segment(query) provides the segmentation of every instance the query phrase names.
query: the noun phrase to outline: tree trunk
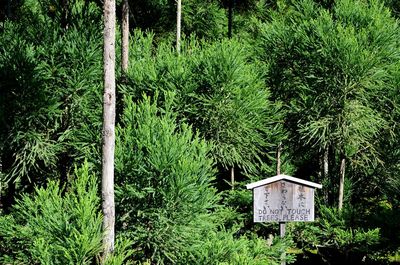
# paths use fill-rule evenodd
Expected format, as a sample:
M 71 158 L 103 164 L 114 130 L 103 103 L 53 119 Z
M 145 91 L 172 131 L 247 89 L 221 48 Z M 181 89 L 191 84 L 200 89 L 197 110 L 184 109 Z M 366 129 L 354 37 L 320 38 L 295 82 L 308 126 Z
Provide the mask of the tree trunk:
M 277 161 L 276 174 L 279 175 L 281 174 L 281 157 L 282 147 L 282 143 L 279 143 L 277 150 Z
M 180 52 L 180 48 L 181 30 L 181 0 L 177 0 L 177 24 L 176 41 L 176 48 L 178 55 Z
M 123 0 L 122 11 L 122 56 L 121 65 L 122 75 L 126 75 L 128 67 L 129 46 L 129 4 L 128 0 Z
M 231 171 L 231 186 L 232 190 L 234 190 L 235 180 L 234 171 L 234 167 L 233 165 L 230 171 Z
M 104 263 L 109 255 L 114 249 L 114 233 L 115 215 L 114 192 L 114 158 L 115 136 L 115 63 L 115 0 L 104 0 L 104 51 L 103 55 L 104 71 L 104 83 L 103 106 L 103 128 L 102 135 L 103 139 L 102 154 L 102 206 L 104 219 L 103 222 L 103 253 L 102 262 Z
M 323 159 L 323 179 L 326 181 L 330 180 L 329 179 L 329 146 L 327 146 L 324 148 Z M 324 200 L 326 205 L 328 205 L 329 199 L 329 191 L 326 189 L 325 188 L 324 195 Z
M 346 161 L 344 155 L 342 155 L 341 158 L 340 175 L 339 192 L 339 198 L 338 209 L 341 210 L 342 210 L 343 206 L 344 190 L 344 186 L 345 172 L 345 163 Z

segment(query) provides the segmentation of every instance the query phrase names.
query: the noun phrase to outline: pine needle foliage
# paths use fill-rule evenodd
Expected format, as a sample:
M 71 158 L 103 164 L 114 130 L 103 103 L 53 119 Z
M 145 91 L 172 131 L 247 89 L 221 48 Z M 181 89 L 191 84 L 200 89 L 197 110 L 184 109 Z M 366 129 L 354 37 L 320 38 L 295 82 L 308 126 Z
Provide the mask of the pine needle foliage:
M 7 21 L 0 37 L 1 46 L 0 60 L 1 136 L 3 143 L 3 168 L 5 175 L 5 182 L 14 183 L 22 189 L 32 189 L 34 181 L 37 185 L 46 184 L 46 178 L 62 178 L 63 185 L 74 161 L 93 158 L 92 154 L 97 151 L 100 140 L 98 131 L 101 126 L 101 57 L 101 29 L 95 24 L 88 27 L 80 28 L 81 21 L 70 24 L 68 30 L 62 30 L 58 23 L 51 20 L 38 4 L 27 0 L 21 8 L 21 21 Z M 93 5 L 88 5 L 88 12 L 93 20 L 100 12 Z M 80 14 L 84 6 L 75 5 L 71 14 Z M 28 9 L 33 4 L 38 8 Z
M 135 40 L 132 49 L 131 66 L 128 73 L 128 83 L 122 89 L 126 95 L 139 95 L 144 92 L 149 95 L 153 95 L 158 91 L 170 91 L 176 94 L 175 109 L 179 114 L 178 119 L 188 123 L 207 140 L 213 142 L 213 156 L 222 167 L 229 168 L 233 166 L 237 166 L 249 172 L 255 171 L 265 159 L 266 153 L 272 149 L 283 135 L 281 124 L 280 103 L 273 104 L 269 99 L 270 94 L 264 83 L 260 70 L 261 66 L 251 62 L 248 51 L 249 47 L 237 41 L 223 41 L 210 44 L 205 42 L 200 42 L 190 39 L 183 43 L 181 56 L 177 56 L 168 46 L 161 44 L 156 48 L 152 45 L 152 36 L 145 37 L 140 33 L 136 33 Z
M 365 229 L 360 227 L 356 227 L 352 224 L 353 218 L 359 216 L 359 210 L 351 209 L 345 209 L 342 213 L 336 209 L 320 205 L 320 218 L 314 223 L 299 223 L 293 224 L 296 229 L 293 233 L 303 248 L 313 249 L 317 248 L 321 255 L 328 261 L 332 261 L 345 263 L 350 261 L 356 262 L 355 257 L 365 262 L 369 262 L 375 258 L 375 251 L 380 242 L 380 228 Z
M 272 22 L 262 23 L 259 43 L 261 58 L 267 65 L 267 80 L 274 98 L 285 102 L 288 111 L 286 117 L 286 128 L 291 132 L 290 137 L 293 145 L 299 147 L 295 150 L 309 150 L 317 156 L 327 147 L 336 154 L 330 159 L 335 160 L 344 155 L 351 163 L 352 168 L 358 170 L 372 168 L 382 163 L 378 148 L 379 137 L 388 127 L 388 119 L 384 118 L 385 106 L 391 101 L 387 96 L 387 92 L 391 85 L 390 81 L 393 67 L 399 59 L 399 47 L 398 43 L 399 29 L 397 21 L 391 17 L 390 12 L 378 1 L 356 1 L 344 0 L 338 1 L 329 9 L 325 9 L 311 1 L 306 0 L 287 5 L 284 9 L 272 16 Z
M 125 109 L 117 132 L 116 157 L 117 209 L 121 216 L 118 225 L 122 235 L 134 240 L 135 260 L 157 264 L 236 264 L 260 264 L 267 261 L 274 265 L 274 260 L 287 246 L 278 242 L 269 248 L 262 244 L 261 239 L 254 236 L 237 236 L 237 230 L 225 230 L 223 226 L 227 219 L 232 218 L 233 210 L 223 210 L 219 203 L 220 199 L 212 185 L 216 172 L 211 154 L 212 145 L 201 139 L 188 125 L 176 122 L 177 113 L 173 111 L 173 101 L 174 97 L 171 93 L 166 96 L 162 108 L 147 97 L 134 104 L 131 97 L 125 97 Z
M 267 243 L 263 239 L 253 235 L 235 236 L 236 231 L 234 228 L 230 230 L 211 231 L 200 245 L 194 246 L 196 253 L 196 261 L 192 264 L 213 264 L 224 265 L 233 264 L 260 265 L 265 264 L 270 265 L 281 264 L 282 258 L 282 251 L 286 251 L 288 246 L 287 242 L 278 238 L 271 239 L 271 242 Z M 294 262 L 294 255 L 287 254 L 284 259 L 288 265 Z
M 101 241 L 102 235 L 101 228 L 102 220 L 99 209 L 100 201 L 98 194 L 97 179 L 89 173 L 89 166 L 86 162 L 81 169 L 75 169 L 75 179 L 68 188 L 67 192 L 63 195 L 58 182 L 50 181 L 46 188 L 36 188 L 34 196 L 24 195 L 17 202 L 10 215 L 0 217 L 0 238 L 2 242 L 0 254 L 0 263 L 29 264 L 92 264 L 101 249 Z
M 191 84 L 182 88 L 182 113 L 193 126 L 200 131 L 205 138 L 215 143 L 213 154 L 217 161 L 227 168 L 236 165 L 247 171 L 255 171 L 257 163 L 261 163 L 262 158 L 266 151 L 271 149 L 279 135 L 279 103 L 275 105 L 269 101 L 269 90 L 265 87 L 260 71 L 261 67 L 255 63 L 250 63 L 246 46 L 236 41 L 223 41 L 210 45 L 205 45 L 197 56 L 192 57 L 193 67 L 193 76 Z
M 116 158 L 117 208 L 122 217 L 120 223 L 123 233 L 136 241 L 135 246 L 143 251 L 141 259 L 149 259 L 158 264 L 179 264 L 193 259 L 187 248 L 202 239 L 208 229 L 213 227 L 214 218 L 210 213 L 215 208 L 218 197 L 211 185 L 215 172 L 213 160 L 209 156 L 210 146 L 193 134 L 191 128 L 185 125 L 178 127 L 175 122 L 174 113 L 169 109 L 158 109 L 156 104 L 151 102 L 149 98 L 145 98 L 142 102 L 135 104 L 127 97 L 123 118 L 117 131 Z

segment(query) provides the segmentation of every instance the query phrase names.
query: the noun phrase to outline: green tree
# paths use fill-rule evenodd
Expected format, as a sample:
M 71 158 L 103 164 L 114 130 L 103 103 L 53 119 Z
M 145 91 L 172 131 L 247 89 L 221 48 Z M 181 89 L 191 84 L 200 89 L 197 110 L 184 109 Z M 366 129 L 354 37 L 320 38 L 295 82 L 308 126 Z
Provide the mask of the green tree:
M 167 45 L 160 44 L 153 55 L 152 37 L 144 37 L 137 33 L 134 47 L 132 47 L 132 65 L 136 65 L 129 72 L 127 85 L 122 89 L 127 95 L 153 94 L 157 91 L 170 91 L 176 93 L 175 109 L 179 114 L 179 119 L 187 122 L 206 139 L 214 143 L 214 147 L 212 153 L 219 165 L 226 169 L 236 166 L 246 172 L 255 172 L 261 167 L 268 151 L 274 150 L 282 135 L 281 116 L 278 112 L 280 108 L 279 102 L 272 104 L 269 100 L 270 93 L 263 82 L 261 71 L 262 67 L 256 63 L 252 63 L 247 52 L 248 47 L 241 43 L 233 40 L 210 44 L 191 40 L 184 43 L 181 56 L 177 56 Z
M 209 156 L 210 146 L 196 135 L 192 131 L 187 125 L 177 126 L 175 120 L 175 115 L 169 108 L 160 109 L 146 97 L 140 103 L 134 104 L 131 98 L 127 98 L 124 113 L 120 125 L 117 130 L 117 144 L 116 155 L 117 201 L 118 211 L 122 217 L 119 223 L 122 233 L 136 240 L 135 247 L 140 250 L 138 258 L 143 260 L 148 259 L 159 264 L 185 264 L 194 258 L 190 255 L 189 249 L 211 230 L 215 229 L 215 223 L 218 218 L 211 213 L 216 209 L 218 197 L 211 185 L 215 173 L 213 160 Z
M 122 217 L 117 225 L 123 235 L 135 240 L 136 260 L 160 264 L 218 264 L 222 263 L 233 264 L 276 264 L 280 261 L 281 251 L 287 248 L 290 243 L 276 240 L 268 245 L 260 238 L 254 235 L 240 235 L 240 225 L 236 224 L 230 229 L 224 227 L 226 222 L 235 218 L 236 213 L 229 209 L 223 209 L 219 203 L 220 197 L 212 185 L 216 172 L 211 154 L 212 145 L 199 137 L 189 126 L 183 123 L 177 123 L 177 114 L 174 110 L 173 94 L 168 93 L 162 107 L 147 97 L 134 104 L 130 96 L 125 99 L 125 108 L 117 133 L 116 158 L 117 208 Z M 288 260 L 293 262 L 293 257 L 288 255 Z
M 101 67 L 99 63 L 101 57 L 100 28 L 94 24 L 87 27 L 81 27 L 83 21 L 74 21 L 67 31 L 61 30 L 58 21 L 53 22 L 41 12 L 41 9 L 32 7 L 32 2 L 26 1 L 19 11 L 22 17 L 17 21 L 7 21 L 1 33 L 0 72 L 0 113 L 2 148 L 2 161 L 6 193 L 4 207 L 9 207 L 17 193 L 24 190 L 32 192 L 34 184 L 39 185 L 46 183 L 46 178 L 59 179 L 62 185 L 66 184 L 72 163 L 85 157 L 94 160 L 90 154 L 97 153 L 101 137 L 94 132 L 101 127 Z M 88 12 L 91 19 L 100 18 L 101 10 L 91 4 Z M 76 15 L 83 10 L 76 6 L 72 15 Z
M 101 241 L 102 237 L 101 226 L 102 220 L 100 212 L 100 199 L 97 194 L 98 190 L 96 176 L 89 174 L 89 166 L 86 162 L 82 168 L 74 170 L 76 178 L 68 186 L 68 190 L 65 194 L 57 181 L 49 181 L 47 188 L 36 188 L 34 195 L 25 194 L 15 204 L 10 215 L 0 216 L 0 223 L 0 262 L 4 264 L 12 263 L 19 264 L 92 264 L 101 250 Z
M 267 81 L 275 98 L 285 102 L 288 109 L 286 123 L 291 132 L 291 137 L 303 146 L 322 156 L 326 149 L 330 150 L 330 164 L 335 166 L 339 174 L 339 209 L 342 205 L 345 169 L 346 161 L 350 162 L 352 168 L 376 166 L 380 156 L 377 149 L 377 139 L 387 123 L 382 115 L 382 111 L 375 102 L 382 102 L 381 96 L 387 85 L 388 71 L 398 59 L 398 47 L 397 43 L 398 29 L 397 22 L 390 16 L 390 12 L 375 0 L 368 4 L 361 1 L 337 1 L 331 12 L 319 7 L 311 1 L 302 1 L 292 6 L 282 14 L 277 12 L 271 23 L 262 24 L 260 46 L 264 51 L 263 60 L 268 64 Z
M 225 168 L 230 168 L 237 166 L 246 172 L 257 172 L 267 152 L 274 149 L 282 132 L 279 127 L 279 102 L 272 104 L 269 99 L 270 94 L 263 81 L 261 71 L 262 67 L 256 63 L 251 63 L 246 46 L 236 41 L 224 41 L 222 42 L 204 46 L 198 54 L 191 59 L 193 72 L 191 83 L 182 88 L 182 107 L 181 111 L 190 123 L 207 139 L 216 144 L 213 153 L 216 160 Z

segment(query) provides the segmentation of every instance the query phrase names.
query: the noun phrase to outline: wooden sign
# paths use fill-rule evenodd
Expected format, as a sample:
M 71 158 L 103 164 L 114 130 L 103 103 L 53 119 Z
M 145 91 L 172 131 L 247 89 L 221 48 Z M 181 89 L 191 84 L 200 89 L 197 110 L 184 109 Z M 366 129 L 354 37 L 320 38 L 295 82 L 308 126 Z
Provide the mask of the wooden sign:
M 247 185 L 247 188 L 253 190 L 253 218 L 254 222 L 281 222 L 300 221 L 305 222 L 314 221 L 314 188 L 322 188 L 322 185 L 296 178 L 284 175 L 279 175 L 274 177 L 266 179 L 253 183 Z

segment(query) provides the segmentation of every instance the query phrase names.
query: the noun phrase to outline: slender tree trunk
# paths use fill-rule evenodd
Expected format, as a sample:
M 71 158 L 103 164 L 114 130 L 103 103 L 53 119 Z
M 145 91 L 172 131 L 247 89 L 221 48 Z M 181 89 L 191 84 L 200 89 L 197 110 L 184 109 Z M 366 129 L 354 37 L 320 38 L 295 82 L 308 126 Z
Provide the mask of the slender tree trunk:
M 122 11 L 122 53 L 121 68 L 123 75 L 126 75 L 128 67 L 129 46 L 129 4 L 128 0 L 123 0 Z
M 103 222 L 103 253 L 102 262 L 104 263 L 106 259 L 114 249 L 114 236 L 115 215 L 114 192 L 114 158 L 115 136 L 115 101 L 115 39 L 115 0 L 104 0 L 104 51 L 103 55 L 104 71 L 104 84 L 103 107 L 103 128 L 102 135 L 103 139 L 102 154 L 102 206 L 104 219 Z
M 340 175 L 339 192 L 339 199 L 338 208 L 340 211 L 343 207 L 344 189 L 345 172 L 345 168 L 346 162 L 344 155 L 341 155 Z
M 235 166 L 232 166 L 230 171 L 231 173 L 231 186 L 232 190 L 234 190 L 235 182 L 234 167 Z
M 279 175 L 281 174 L 281 157 L 282 147 L 282 143 L 279 143 L 277 150 L 277 161 L 276 174 Z
M 329 146 L 327 146 L 324 148 L 323 159 L 323 179 L 326 181 L 330 180 L 329 179 Z M 328 205 L 329 198 L 329 191 L 326 189 L 324 192 L 324 200 L 327 205 Z
M 328 178 L 329 170 L 329 148 L 327 145 L 324 150 L 323 159 L 323 174 L 324 178 Z
M 180 53 L 180 49 L 181 33 L 181 0 L 177 0 L 177 24 L 176 41 L 176 49 L 178 54 Z

